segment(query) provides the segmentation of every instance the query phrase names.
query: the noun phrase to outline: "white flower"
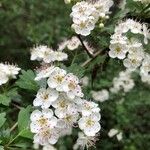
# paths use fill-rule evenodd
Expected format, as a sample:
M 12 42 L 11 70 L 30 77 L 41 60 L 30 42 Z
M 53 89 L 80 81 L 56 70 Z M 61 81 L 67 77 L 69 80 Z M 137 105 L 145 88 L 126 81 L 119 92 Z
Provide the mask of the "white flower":
M 88 150 L 88 148 L 93 146 L 94 148 L 95 144 L 96 140 L 97 142 L 97 138 L 92 136 L 93 137 L 89 136 L 86 136 L 84 133 L 80 132 L 78 134 L 78 138 L 75 145 L 73 146 L 73 150 L 83 149 L 87 148 Z
M 8 82 L 9 79 L 7 75 L 6 77 L 6 74 L 2 71 L 0 71 L 0 85 L 5 84 L 7 82 Z
M 54 146 L 50 145 L 45 145 L 42 150 L 57 150 Z
M 114 87 L 110 88 L 110 90 L 112 93 L 116 93 L 120 91 L 121 90 L 123 90 L 125 92 L 129 92 L 134 86 L 135 85 L 133 79 L 131 77 L 132 70 L 125 70 L 127 71 L 122 71 L 119 73 L 119 77 L 115 77 L 113 80 L 113 86 Z
M 62 83 L 64 80 L 66 73 L 66 71 L 57 67 L 50 76 L 47 82 L 49 87 L 52 88 L 56 88 L 57 91 L 63 91 L 62 87 Z
M 110 7 L 115 3 L 111 0 L 107 0 L 103 1 L 104 0 L 99 0 L 95 2 L 94 5 L 94 6 L 98 12 L 100 17 L 104 18 L 106 15 L 107 14 L 111 13 L 109 11 Z
M 74 36 L 68 41 L 67 45 L 67 48 L 70 50 L 74 50 L 78 48 L 80 44 L 80 43 L 79 39 L 75 36 Z
M 120 133 L 116 135 L 116 136 L 119 142 L 120 141 L 121 141 L 123 137 L 122 136 L 122 132 L 120 132 Z
M 71 0 L 65 0 L 63 1 L 67 4 L 71 3 Z
M 123 45 L 127 44 L 127 40 L 128 41 L 126 36 L 123 36 L 120 32 L 122 32 L 122 31 L 120 28 L 121 31 L 116 31 L 120 33 L 115 34 L 111 36 L 111 40 L 110 43 L 113 44 L 123 44 Z M 117 29 L 117 28 L 116 27 L 116 29 Z
M 112 129 L 108 132 L 108 136 L 111 137 L 115 136 L 119 131 L 116 129 Z
M 36 71 L 38 72 L 35 78 L 35 80 L 39 81 L 40 80 L 44 78 L 48 78 L 55 69 L 55 67 L 53 66 L 49 66 L 51 67 L 41 68 L 43 69 Z
M 144 24 L 143 23 L 143 28 L 144 42 L 146 44 L 148 44 L 148 39 L 150 39 L 150 31 L 146 25 Z
M 126 57 L 126 53 L 128 50 L 127 46 L 125 45 L 127 44 L 123 44 L 118 43 L 114 44 L 111 44 L 109 48 L 110 48 L 109 55 L 110 57 L 115 58 L 116 58 L 116 57 L 120 59 L 124 59 Z
M 100 91 L 92 91 L 92 96 L 94 100 L 102 102 L 109 99 L 109 92 L 106 90 L 104 89 Z
M 55 127 L 57 123 L 57 118 L 53 116 L 53 111 L 49 109 L 45 109 L 43 110 L 42 111 L 42 112 L 38 110 L 34 110 L 31 115 L 30 117 L 31 121 L 30 128 L 32 133 L 37 133 L 41 132 L 42 129 L 43 131 L 43 128 L 51 128 L 51 129 Z
M 98 121 L 100 120 L 100 116 L 98 112 L 97 114 L 93 114 L 89 116 L 84 116 L 78 121 L 79 127 L 80 129 L 84 131 L 84 133 L 88 136 L 95 136 L 97 132 L 101 129 L 101 127 Z
M 40 46 L 35 47 L 31 49 L 31 60 L 39 60 L 40 61 L 44 59 L 44 60 L 46 63 L 51 61 L 46 59 L 48 58 L 47 57 L 51 54 L 53 50 L 44 45 L 40 45 Z
M 72 104 L 71 100 L 70 102 L 67 96 L 63 93 L 61 93 L 56 101 L 52 103 L 52 105 L 55 109 L 55 115 L 60 118 L 64 118 L 67 112 L 68 107 Z
M 140 33 L 141 35 L 142 31 L 142 25 L 138 22 L 136 22 L 132 20 L 127 20 L 127 23 L 130 27 L 131 32 L 135 34 L 136 34 Z
M 88 86 L 89 82 L 89 78 L 86 76 L 84 76 L 81 80 L 82 85 L 84 86 Z
M 38 92 L 35 99 L 34 98 L 33 105 L 36 106 L 42 106 L 40 107 L 47 109 L 45 108 L 49 108 L 53 101 L 54 102 L 58 97 L 58 92 L 56 90 L 48 88 L 49 89 L 41 88 Z
M 62 130 L 62 128 L 63 128 L 67 129 L 72 127 L 76 124 L 79 117 L 79 113 L 78 113 L 76 108 L 75 108 L 71 107 L 71 108 L 68 109 L 64 117 L 58 120 L 58 125 L 56 126 Z M 71 109 L 72 108 L 73 108 L 73 110 Z
M 68 43 L 68 39 L 67 41 L 66 39 L 58 45 L 58 51 L 61 51 L 65 49 Z
M 79 108 L 80 110 L 78 111 L 81 111 L 83 116 L 88 116 L 94 113 L 99 113 L 100 109 L 98 106 L 98 104 L 96 104 L 96 103 L 84 100 L 82 100 L 82 102 Z
M 98 18 L 98 14 L 96 8 L 91 4 L 87 2 L 83 1 L 79 2 L 77 2 L 76 5 L 75 4 L 72 8 L 72 12 L 70 16 L 73 18 L 74 25 L 73 23 L 72 27 L 78 35 L 79 34 L 86 36 L 90 34 L 91 30 L 93 30 L 95 26 L 95 24 Z
M 140 72 L 142 82 L 144 82 L 150 84 L 150 75 L 145 75 L 141 73 Z
M 67 60 L 68 56 L 66 53 L 59 51 L 55 51 L 53 55 L 54 59 L 53 57 L 54 61 L 60 61 Z
M 63 89 L 66 93 L 67 91 L 67 95 L 70 99 L 74 99 L 76 97 L 74 96 L 83 97 L 83 94 L 81 88 L 79 84 L 79 79 L 76 77 L 78 76 L 76 76 L 71 73 L 70 73 L 66 75 L 62 84 Z
M 55 129 L 43 128 L 45 129 L 41 130 L 41 132 L 35 134 L 34 137 L 34 143 L 40 143 L 38 144 L 45 146 L 43 145 L 47 145 L 52 144 L 52 145 L 56 143 L 58 141 L 59 135 Z
M 77 34 L 82 34 L 80 35 L 86 36 L 90 34 L 91 33 L 91 29 L 92 31 L 95 27 L 95 23 L 94 25 L 93 20 L 95 18 L 90 17 L 92 18 L 88 18 L 88 20 L 83 20 L 79 23 L 77 24 L 73 24 L 72 27 L 75 31 Z
M 128 68 L 129 69 L 135 70 L 135 69 L 141 65 L 142 59 L 141 55 L 137 54 L 128 54 L 128 57 L 126 59 L 125 58 L 123 62 L 124 66 Z
M 111 129 L 108 133 L 108 135 L 110 138 L 116 135 L 118 141 L 122 140 L 122 132 L 118 131 L 120 130 L 115 129 Z
M 144 59 L 142 63 L 142 67 L 141 65 L 140 70 L 141 74 L 144 74 L 146 76 L 150 74 L 150 55 L 148 54 L 146 54 Z
M 0 74 L 0 85 L 5 84 L 7 81 L 8 83 L 8 80 L 13 78 L 14 79 L 15 79 L 17 74 L 18 74 L 21 69 L 14 65 L 0 63 L 0 71 L 1 69 Z

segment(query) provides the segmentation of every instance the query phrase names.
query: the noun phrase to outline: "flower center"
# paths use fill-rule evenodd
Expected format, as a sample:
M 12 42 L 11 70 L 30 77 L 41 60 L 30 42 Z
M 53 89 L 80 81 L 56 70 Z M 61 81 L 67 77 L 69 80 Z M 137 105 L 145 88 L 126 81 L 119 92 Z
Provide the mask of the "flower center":
M 134 64 L 136 64 L 136 59 L 133 59 L 131 62 Z
M 40 125 L 44 125 L 47 124 L 47 119 L 46 118 L 42 118 L 38 120 L 38 121 Z
M 116 47 L 116 51 L 117 53 L 121 52 L 121 48 L 120 47 Z
M 44 100 L 47 100 L 49 95 L 50 94 L 45 94 L 43 97 Z
M 59 84 L 60 83 L 63 81 L 64 77 L 62 76 L 56 76 L 56 80 Z
M 74 82 L 70 82 L 69 85 L 68 85 L 71 90 L 74 90 L 76 88 L 76 84 Z
M 65 108 L 66 106 L 66 105 L 65 101 L 61 100 L 63 101 L 59 102 L 59 106 L 62 108 Z
M 89 119 L 86 121 L 86 126 L 93 126 L 94 122 L 93 120 Z

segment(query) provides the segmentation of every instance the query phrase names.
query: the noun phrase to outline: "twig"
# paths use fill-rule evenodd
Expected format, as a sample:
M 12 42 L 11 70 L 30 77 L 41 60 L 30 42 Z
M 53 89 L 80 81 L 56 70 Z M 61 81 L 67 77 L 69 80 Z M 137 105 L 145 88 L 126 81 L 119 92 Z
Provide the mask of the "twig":
M 78 33 L 77 36 L 81 43 L 84 49 L 90 58 L 93 58 L 94 57 L 89 51 L 86 47 L 80 35 Z
M 91 58 L 86 61 L 82 64 L 81 63 L 81 67 L 84 67 L 92 61 L 99 55 L 103 53 L 103 51 L 100 51 L 96 52 L 93 56 L 93 58 Z
M 13 103 L 11 104 L 20 110 L 22 108 L 16 104 Z
M 10 131 L 11 132 L 17 127 L 18 123 L 17 121 L 11 128 Z

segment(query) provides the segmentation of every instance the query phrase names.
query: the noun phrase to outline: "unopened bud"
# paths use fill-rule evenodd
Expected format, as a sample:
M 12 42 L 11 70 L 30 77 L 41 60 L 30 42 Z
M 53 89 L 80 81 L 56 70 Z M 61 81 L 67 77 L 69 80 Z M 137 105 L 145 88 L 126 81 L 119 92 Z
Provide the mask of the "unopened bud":
M 103 28 L 104 26 L 103 22 L 102 24 L 101 22 L 99 25 L 100 28 Z
M 71 0 L 65 0 L 63 1 L 67 4 L 71 3 Z

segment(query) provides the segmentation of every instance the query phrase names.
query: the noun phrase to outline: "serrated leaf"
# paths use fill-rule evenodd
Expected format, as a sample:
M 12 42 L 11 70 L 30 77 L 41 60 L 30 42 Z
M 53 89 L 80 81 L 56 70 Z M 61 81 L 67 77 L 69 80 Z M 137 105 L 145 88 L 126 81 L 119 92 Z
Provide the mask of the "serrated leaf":
M 22 73 L 23 74 L 19 76 L 20 78 L 16 83 L 16 85 L 23 89 L 25 89 L 33 91 L 37 91 L 38 89 L 38 85 L 36 81 L 33 79 L 35 79 L 35 75 L 33 71 L 31 70 L 24 71 L 23 69 Z
M 76 64 L 73 64 L 69 67 L 67 68 L 68 72 L 72 73 L 80 78 L 83 77 L 85 71 L 84 68 L 79 65 L 75 63 Z
M 0 103 L 6 106 L 9 106 L 10 101 L 11 103 L 11 98 L 4 93 L 5 94 L 0 94 Z
M 30 122 L 30 116 L 31 106 L 26 107 L 28 108 L 22 108 L 19 113 L 18 118 L 18 128 L 20 133 L 19 134 L 20 136 L 32 139 L 32 132 L 31 134 L 29 126 Z
M 0 129 L 2 127 L 6 120 L 5 115 L 6 117 L 6 113 L 0 113 Z

